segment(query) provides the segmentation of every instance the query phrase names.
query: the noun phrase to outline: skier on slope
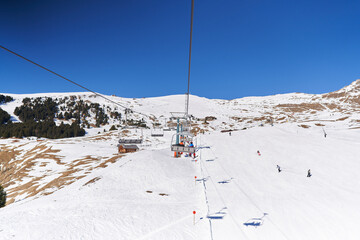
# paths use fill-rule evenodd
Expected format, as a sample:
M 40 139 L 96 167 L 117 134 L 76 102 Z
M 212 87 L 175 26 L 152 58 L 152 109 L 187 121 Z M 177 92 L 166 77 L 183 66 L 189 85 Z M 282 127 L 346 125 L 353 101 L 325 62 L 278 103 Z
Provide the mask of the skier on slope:
M 258 151 L 257 149 L 257 153 L 260 157 L 261 155 L 259 149 Z
M 279 165 L 277 165 L 278 172 L 280 173 L 282 171 Z
M 310 169 L 308 171 L 307 177 L 311 177 L 312 175 Z
M 325 131 L 323 127 L 322 131 L 323 129 L 324 137 L 326 138 L 327 137 L 327 133 Z

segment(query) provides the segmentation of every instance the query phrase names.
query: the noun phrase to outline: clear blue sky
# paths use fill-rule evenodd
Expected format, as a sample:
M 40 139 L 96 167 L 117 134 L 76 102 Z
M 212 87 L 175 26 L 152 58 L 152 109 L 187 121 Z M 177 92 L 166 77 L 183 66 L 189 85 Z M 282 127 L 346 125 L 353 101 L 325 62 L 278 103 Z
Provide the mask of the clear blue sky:
M 195 0 L 191 85 L 191 94 L 212 98 L 230 99 L 247 96 L 257 96 L 293 92 L 322 93 L 336 90 L 360 78 L 360 1 L 326 0 L 281 1 L 255 0 Z M 98 92 L 126 97 L 146 97 L 185 93 L 187 89 L 187 73 L 191 0 L 105 0 L 101 1 L 89 0 L 84 1 L 72 0 L 1 0 L 0 5 L 0 44 L 13 50 L 65 76 Z M 11 93 L 27 93 L 81 91 L 83 90 L 0 49 L 0 75 L 1 85 L 0 92 Z

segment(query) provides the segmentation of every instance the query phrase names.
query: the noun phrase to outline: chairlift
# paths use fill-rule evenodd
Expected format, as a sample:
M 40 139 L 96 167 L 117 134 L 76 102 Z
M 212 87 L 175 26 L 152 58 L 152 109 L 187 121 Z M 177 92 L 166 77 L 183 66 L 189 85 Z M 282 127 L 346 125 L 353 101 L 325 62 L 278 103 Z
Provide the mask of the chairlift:
M 163 137 L 164 135 L 164 129 L 160 128 L 155 128 L 151 130 L 151 137 Z
M 137 131 L 139 129 L 132 127 L 126 126 L 121 129 L 121 131 L 123 131 L 125 130 L 130 132 L 130 136 L 129 137 L 125 137 L 119 136 L 119 144 L 142 144 L 143 140 L 143 132 L 141 128 L 141 135 L 139 138 Z M 121 135 L 120 132 L 119 135 Z
M 172 116 L 176 118 L 177 120 L 177 130 L 176 128 L 177 133 L 172 136 L 171 145 L 171 151 L 175 152 L 175 156 L 179 156 L 178 152 L 179 153 L 184 153 L 182 152 L 193 154 L 196 150 L 195 146 L 197 145 L 194 142 L 194 137 L 190 132 L 191 127 L 190 126 L 190 121 L 188 115 L 185 114 L 187 113 L 177 112 L 171 112 Z M 189 146 L 191 141 L 192 142 L 194 146 Z
M 196 145 L 194 142 L 195 139 L 193 135 L 188 132 L 180 132 L 173 135 L 171 143 L 171 151 L 176 152 L 195 153 L 196 151 Z M 191 147 L 189 146 L 190 142 L 193 142 L 194 147 Z M 179 143 L 176 142 L 179 141 Z

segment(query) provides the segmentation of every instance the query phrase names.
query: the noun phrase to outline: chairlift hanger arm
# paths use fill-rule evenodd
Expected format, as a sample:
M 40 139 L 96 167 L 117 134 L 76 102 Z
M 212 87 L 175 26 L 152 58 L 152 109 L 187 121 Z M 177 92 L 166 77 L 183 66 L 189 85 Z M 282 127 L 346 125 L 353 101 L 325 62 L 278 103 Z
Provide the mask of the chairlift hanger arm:
M 190 79 L 191 61 L 192 43 L 192 38 L 193 26 L 193 22 L 194 4 L 194 0 L 192 0 L 191 5 L 191 15 L 190 32 L 190 38 L 189 53 L 189 57 L 188 74 L 188 83 L 187 90 L 186 107 L 186 116 L 188 115 L 189 103 L 190 85 Z

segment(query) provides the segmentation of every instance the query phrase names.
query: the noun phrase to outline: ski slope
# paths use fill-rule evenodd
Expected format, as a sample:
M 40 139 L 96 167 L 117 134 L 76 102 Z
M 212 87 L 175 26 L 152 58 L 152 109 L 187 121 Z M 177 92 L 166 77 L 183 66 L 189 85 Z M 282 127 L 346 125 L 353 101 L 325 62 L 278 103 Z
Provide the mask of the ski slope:
M 202 150 L 201 162 L 205 177 L 210 176 L 206 182 L 210 208 L 209 213 L 215 213 L 226 206 L 227 210 L 223 219 L 212 219 L 213 239 L 357 239 L 360 235 L 358 215 L 359 209 L 357 203 L 360 197 L 360 178 L 357 170 L 360 166 L 358 149 L 360 142 L 358 138 L 359 131 L 331 131 L 325 139 L 321 131 L 311 131 L 292 127 L 291 125 L 275 127 L 258 128 L 247 131 L 234 132 L 231 137 L 225 134 L 217 134 L 202 136 L 202 142 L 206 142 L 211 148 Z M 314 176 L 309 178 L 305 177 L 309 168 Z M 275 165 L 280 165 L 282 172 L 278 173 Z M 261 151 L 261 156 L 257 155 L 256 150 Z M 229 183 L 218 183 L 227 179 Z M 264 213 L 269 214 L 264 217 Z M 260 226 L 255 225 L 260 222 Z M 243 225 L 248 222 L 248 226 Z
M 360 194 L 359 157 L 359 130 L 328 130 L 328 135 L 325 139 L 321 128 L 304 129 L 292 124 L 283 124 L 272 127 L 259 127 L 233 132 L 231 136 L 226 133 L 213 132 L 198 136 L 198 157 L 194 159 L 184 157 L 176 159 L 172 157 L 169 147 L 172 132 L 166 132 L 165 138 L 154 148 L 150 147 L 139 152 L 127 155 L 105 168 L 94 169 L 89 175 L 49 195 L 23 199 L 0 209 L 0 239 L 7 239 L 188 239 L 357 239 L 360 234 L 358 223 Z M 106 154 L 109 149 L 99 145 L 97 152 Z M 313 173 L 311 178 L 306 177 L 308 168 Z M 283 171 L 279 174 L 275 166 L 279 164 Z M 197 212 L 194 226 L 192 210 Z M 78 145 L 73 145 L 74 152 Z M 261 156 L 256 155 L 259 149 Z M 83 138 L 76 138 L 77 142 Z

